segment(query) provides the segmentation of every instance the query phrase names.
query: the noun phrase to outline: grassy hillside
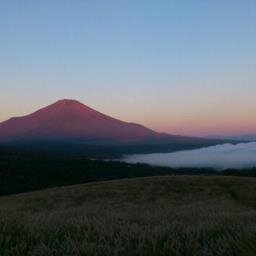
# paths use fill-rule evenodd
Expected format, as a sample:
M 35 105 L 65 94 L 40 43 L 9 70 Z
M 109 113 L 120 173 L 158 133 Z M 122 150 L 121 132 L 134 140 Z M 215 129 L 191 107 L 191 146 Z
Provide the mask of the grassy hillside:
M 251 178 L 206 176 L 165 176 L 111 181 L 57 188 L 10 196 L 0 197 L 0 256 L 14 256 L 34 255 L 41 256 L 74 255 L 123 255 L 136 255 L 140 256 L 165 255 L 256 255 L 256 178 Z

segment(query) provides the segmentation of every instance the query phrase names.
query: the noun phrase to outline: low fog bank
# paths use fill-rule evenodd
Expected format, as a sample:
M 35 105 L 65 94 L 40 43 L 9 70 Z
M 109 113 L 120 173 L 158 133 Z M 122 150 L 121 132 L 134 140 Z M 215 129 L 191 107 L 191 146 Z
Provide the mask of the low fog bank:
M 256 142 L 251 142 L 247 143 L 242 143 L 234 145 L 230 144 L 225 144 L 192 150 L 181 151 L 172 153 L 161 153 L 138 155 L 130 155 L 123 158 L 124 161 L 130 163 L 143 163 L 151 165 L 178 168 L 212 168 L 221 170 L 231 168 L 237 169 L 248 168 L 256 167 Z

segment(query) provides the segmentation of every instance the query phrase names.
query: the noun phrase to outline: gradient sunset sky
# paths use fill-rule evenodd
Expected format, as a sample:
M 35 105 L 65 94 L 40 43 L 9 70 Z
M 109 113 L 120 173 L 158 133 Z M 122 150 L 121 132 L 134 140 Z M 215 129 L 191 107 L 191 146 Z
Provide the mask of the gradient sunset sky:
M 84 0 L 67 1 L 63 0 L 0 0 L 0 121 L 16 116 L 27 114 L 63 98 L 76 99 L 104 113 L 126 121 L 138 122 L 158 131 L 179 134 L 203 136 L 213 134 L 233 134 L 256 133 L 256 0 L 250 0 L 172 0 L 130 0 L 126 1 Z

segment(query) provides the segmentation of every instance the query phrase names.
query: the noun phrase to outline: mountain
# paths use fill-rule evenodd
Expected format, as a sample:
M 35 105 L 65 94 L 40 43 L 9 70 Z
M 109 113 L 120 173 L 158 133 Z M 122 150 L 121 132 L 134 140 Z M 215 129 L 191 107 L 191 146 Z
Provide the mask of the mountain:
M 15 117 L 0 123 L 0 144 L 20 144 L 37 142 L 41 148 L 44 143 L 46 143 L 46 148 L 50 148 L 49 143 L 58 143 L 57 148 L 70 148 L 72 142 L 72 149 L 82 145 L 129 145 L 125 152 L 156 152 L 185 149 L 212 145 L 224 142 L 219 140 L 186 137 L 166 134 L 156 132 L 139 124 L 124 122 L 101 113 L 75 100 L 64 99 L 30 114 L 22 117 Z M 136 151 L 130 145 L 140 145 L 140 149 Z M 144 145 L 154 145 L 151 147 Z M 114 149 L 105 149 L 108 151 Z M 60 142 L 63 143 L 60 147 Z
M 75 100 L 71 100 L 63 99 L 51 105 L 41 109 L 27 116 L 12 118 L 4 122 L 0 123 L 0 140 L 27 139 L 71 139 L 100 140 L 129 141 L 136 141 L 147 138 L 155 138 L 163 136 L 141 125 L 133 123 L 129 123 L 118 120 L 103 114 Z
M 256 134 L 239 134 L 235 135 L 231 135 L 227 136 L 223 135 L 211 135 L 207 136 L 208 138 L 217 139 L 228 140 L 244 142 L 256 141 Z
M 229 139 L 243 141 L 256 141 L 256 134 L 245 134 L 241 135 L 238 135 L 226 137 L 224 138 Z

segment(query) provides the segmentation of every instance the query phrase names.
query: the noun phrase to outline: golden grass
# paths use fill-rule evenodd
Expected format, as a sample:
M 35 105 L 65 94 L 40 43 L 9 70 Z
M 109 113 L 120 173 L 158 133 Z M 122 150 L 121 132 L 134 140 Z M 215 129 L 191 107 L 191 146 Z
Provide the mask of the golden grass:
M 75 255 L 162 255 L 256 255 L 256 178 L 249 178 L 202 176 L 166 176 L 102 182 L 50 189 L 0 198 L 0 256 L 38 255 L 42 256 Z

